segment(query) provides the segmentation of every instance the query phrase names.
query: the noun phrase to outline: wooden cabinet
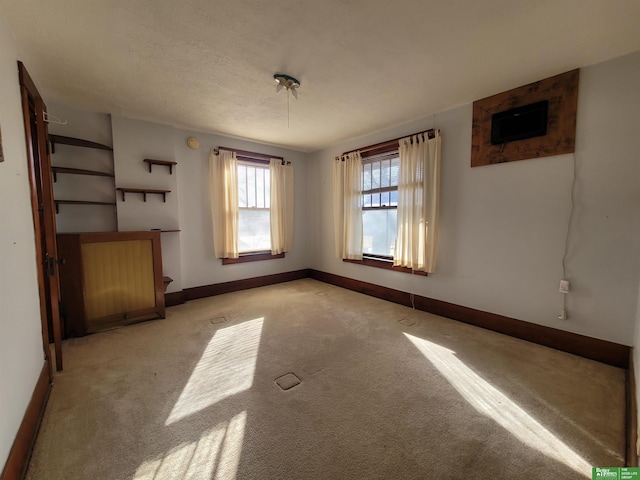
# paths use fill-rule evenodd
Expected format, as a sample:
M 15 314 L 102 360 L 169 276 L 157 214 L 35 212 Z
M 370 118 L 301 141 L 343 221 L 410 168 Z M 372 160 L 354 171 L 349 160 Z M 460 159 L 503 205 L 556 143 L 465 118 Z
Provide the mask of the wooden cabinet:
M 57 235 L 58 253 L 61 263 L 59 268 L 61 289 L 61 304 L 66 336 L 79 336 L 154 318 L 165 318 L 165 312 L 160 233 L 156 231 L 118 232 L 62 234 Z

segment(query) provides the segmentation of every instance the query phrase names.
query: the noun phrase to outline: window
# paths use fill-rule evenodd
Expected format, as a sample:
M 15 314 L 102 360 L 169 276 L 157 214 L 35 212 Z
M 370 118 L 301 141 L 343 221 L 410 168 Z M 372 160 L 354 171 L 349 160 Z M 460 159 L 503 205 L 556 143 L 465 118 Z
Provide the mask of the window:
M 335 158 L 333 173 L 334 238 L 336 255 L 344 261 L 421 275 L 435 272 L 438 230 L 439 189 L 441 138 L 439 130 L 429 130 L 405 137 L 347 152 Z
M 282 158 L 268 155 L 219 147 L 218 151 L 212 151 L 209 160 L 209 187 L 213 232 L 213 245 L 216 258 L 221 258 L 224 265 L 253 261 L 283 258 L 293 245 L 293 165 Z
M 271 249 L 270 220 L 270 177 L 269 166 L 245 161 L 238 161 L 238 207 L 239 211 L 238 230 L 238 250 L 240 254 L 245 253 L 263 252 Z
M 363 255 L 370 257 L 381 257 L 393 259 L 397 228 L 397 212 L 399 168 L 400 164 L 397 150 L 388 153 L 374 156 L 363 159 L 362 185 L 363 247 Z

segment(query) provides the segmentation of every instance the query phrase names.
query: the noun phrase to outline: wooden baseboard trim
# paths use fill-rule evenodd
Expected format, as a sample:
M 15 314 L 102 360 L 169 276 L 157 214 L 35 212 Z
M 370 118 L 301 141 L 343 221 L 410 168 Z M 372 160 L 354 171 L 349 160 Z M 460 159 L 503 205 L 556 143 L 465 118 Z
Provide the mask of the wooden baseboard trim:
M 166 293 L 164 294 L 165 302 L 165 307 L 173 306 L 185 303 L 186 300 L 184 291 L 182 289 L 181 291 Z
M 504 316 L 417 295 L 414 295 L 413 301 L 416 309 L 484 328 L 535 343 L 625 369 L 629 368 L 629 358 L 631 347 L 611 342 L 527 322 Z M 403 305 L 408 306 L 412 305 L 409 293 L 357 280 L 311 269 L 310 277 L 314 279 Z
M 183 290 L 185 300 L 191 300 L 243 290 L 274 284 L 296 280 L 309 277 L 309 269 L 294 271 L 244 279 L 197 287 L 188 288 Z
M 631 467 L 638 467 L 638 457 L 636 448 L 636 444 L 638 436 L 637 409 L 636 383 L 635 376 L 635 369 L 633 359 L 633 353 L 634 349 L 632 347 L 629 357 L 629 367 L 627 371 L 626 384 L 626 452 L 625 465 Z
M 24 477 L 33 446 L 39 429 L 51 388 L 49 365 L 45 362 L 42 369 L 36 384 L 30 401 L 28 405 L 1 475 L 0 480 L 18 480 Z

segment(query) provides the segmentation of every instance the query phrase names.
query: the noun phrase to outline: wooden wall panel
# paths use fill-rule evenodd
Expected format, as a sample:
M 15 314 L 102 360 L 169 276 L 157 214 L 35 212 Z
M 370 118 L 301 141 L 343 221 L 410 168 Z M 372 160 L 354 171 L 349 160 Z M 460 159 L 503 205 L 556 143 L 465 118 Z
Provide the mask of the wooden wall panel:
M 572 153 L 575 149 L 579 70 L 571 71 L 473 102 L 473 110 L 471 167 L 482 166 L 513 161 Z M 491 127 L 492 115 L 514 108 L 532 104 L 545 100 L 549 100 L 547 135 L 495 145 L 491 144 Z
M 87 311 L 87 321 L 118 314 L 122 312 L 131 312 L 155 306 L 155 290 L 152 259 L 152 245 L 151 240 L 129 240 L 131 241 L 87 243 L 82 245 L 83 264 L 85 284 L 85 299 Z

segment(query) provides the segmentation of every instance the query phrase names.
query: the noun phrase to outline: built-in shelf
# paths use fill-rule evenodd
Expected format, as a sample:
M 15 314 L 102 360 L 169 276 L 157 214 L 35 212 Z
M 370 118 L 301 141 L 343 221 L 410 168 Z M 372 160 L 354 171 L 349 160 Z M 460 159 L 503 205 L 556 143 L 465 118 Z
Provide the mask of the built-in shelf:
M 49 134 L 49 140 L 51 144 L 52 153 L 55 153 L 55 145 L 60 144 L 97 149 L 109 151 L 113 151 L 112 147 L 95 142 L 90 141 L 76 138 L 58 135 Z
M 166 200 L 166 194 L 171 192 L 171 190 L 148 189 L 138 188 L 117 188 L 118 191 L 121 191 L 122 195 L 122 201 L 125 202 L 125 193 L 140 193 L 143 195 L 143 199 L 146 203 L 146 198 L 147 194 L 155 194 L 162 195 L 164 203 Z
M 51 169 L 52 169 L 54 182 L 58 181 L 57 180 L 57 174 L 65 174 L 82 175 L 97 176 L 114 177 L 114 174 L 106 172 L 90 170 L 74 168 L 56 166 L 52 166 Z
M 144 162 L 148 163 L 149 167 L 149 171 L 151 174 L 152 170 L 152 166 L 154 165 L 167 166 L 169 170 L 169 173 L 172 174 L 172 167 L 178 163 L 174 161 L 170 161 L 151 159 L 144 159 Z
M 63 204 L 70 205 L 105 205 L 116 206 L 115 202 L 102 202 L 96 201 L 74 200 L 54 200 L 55 205 L 56 213 L 59 213 L 59 205 Z
M 95 142 L 77 138 L 50 134 L 49 141 L 51 145 L 51 153 L 54 154 L 56 144 L 62 144 L 77 147 L 83 147 L 113 152 L 113 148 L 109 146 Z M 63 174 L 97 176 L 114 178 L 115 174 L 106 172 L 94 170 L 57 166 L 51 166 L 54 182 L 57 181 L 57 174 Z M 115 198 L 112 202 L 85 200 L 70 200 L 54 199 L 56 214 L 60 212 L 60 205 L 82 205 L 105 206 L 116 206 Z

